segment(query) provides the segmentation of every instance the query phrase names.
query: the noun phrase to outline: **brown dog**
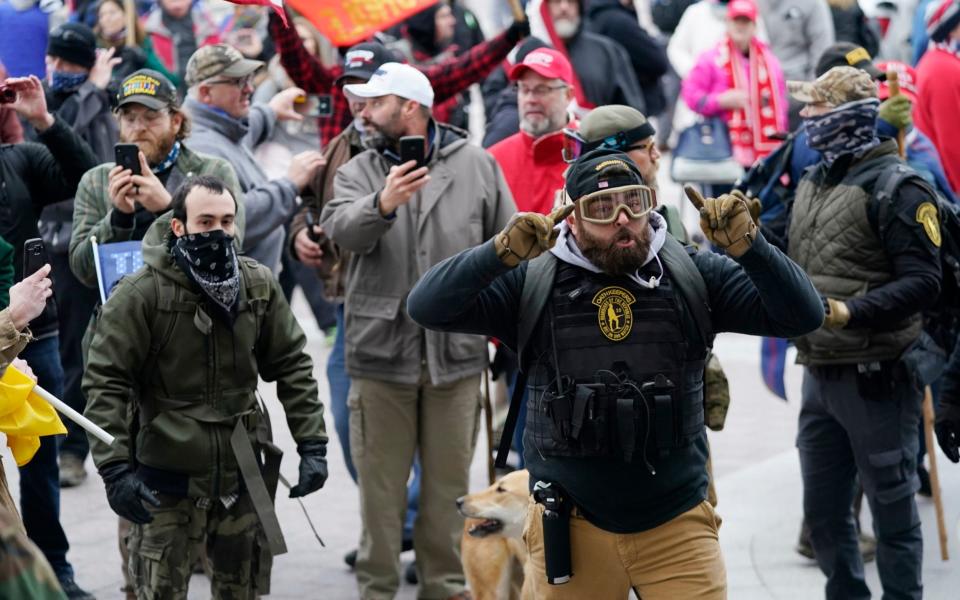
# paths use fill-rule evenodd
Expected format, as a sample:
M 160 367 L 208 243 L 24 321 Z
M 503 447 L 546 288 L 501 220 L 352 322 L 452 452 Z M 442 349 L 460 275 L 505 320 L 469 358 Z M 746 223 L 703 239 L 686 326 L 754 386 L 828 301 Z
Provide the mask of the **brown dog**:
M 527 552 L 522 536 L 529 500 L 529 474 L 525 469 L 508 474 L 483 491 L 461 497 L 457 501 L 458 509 L 466 518 L 461 545 L 461 559 L 469 586 L 475 600 L 532 599 L 532 590 L 524 584 L 527 561 Z

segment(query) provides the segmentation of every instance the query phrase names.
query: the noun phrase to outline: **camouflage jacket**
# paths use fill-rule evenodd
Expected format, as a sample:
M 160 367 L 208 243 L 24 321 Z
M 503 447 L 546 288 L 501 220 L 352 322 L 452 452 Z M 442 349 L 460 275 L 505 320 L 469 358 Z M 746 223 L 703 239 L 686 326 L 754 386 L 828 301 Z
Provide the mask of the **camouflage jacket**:
M 66 600 L 66 596 L 62 590 L 50 565 L 40 551 L 24 532 L 17 516 L 0 507 L 0 598 L 10 598 L 40 600 Z
M 109 183 L 108 175 L 115 163 L 104 163 L 88 171 L 80 181 L 74 204 L 73 225 L 69 251 L 70 268 L 78 279 L 90 287 L 98 286 L 92 250 L 91 237 L 95 236 L 98 243 L 120 242 L 141 239 L 146 229 L 155 217 L 141 207 L 136 211 L 134 228 L 117 228 L 111 221 L 113 207 L 108 192 Z M 243 198 L 237 177 L 231 165 L 222 159 L 194 152 L 182 144 L 180 154 L 165 184 L 166 189 L 171 193 L 188 177 L 203 174 L 212 175 L 222 179 L 238 202 L 237 222 L 238 231 L 242 231 L 245 223 Z

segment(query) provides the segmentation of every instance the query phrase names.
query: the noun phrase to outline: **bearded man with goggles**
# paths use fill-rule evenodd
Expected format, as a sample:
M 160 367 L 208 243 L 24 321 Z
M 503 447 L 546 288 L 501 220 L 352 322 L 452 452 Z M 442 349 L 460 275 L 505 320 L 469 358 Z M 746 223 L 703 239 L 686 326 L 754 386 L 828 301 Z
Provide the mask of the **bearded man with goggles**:
M 667 235 L 664 218 L 655 211 L 656 197 L 626 153 L 599 148 L 575 160 L 565 177 L 567 202 L 550 214 L 517 213 L 498 236 L 432 267 L 414 287 L 406 302 L 409 316 L 427 329 L 467 332 L 496 337 L 519 354 L 522 375 L 516 386 L 528 390 L 524 453 L 533 491 L 526 540 L 532 568 L 533 597 L 623 599 L 631 587 L 643 599 L 696 598 L 715 600 L 726 598 L 726 578 L 718 537 L 718 518 L 706 498 L 708 483 L 703 401 L 704 361 L 715 334 L 724 331 L 791 338 L 816 329 L 823 322 L 823 306 L 807 275 L 759 234 L 742 197 L 730 195 L 705 200 L 693 191 L 705 236 L 727 253 L 698 252 Z M 515 394 L 503 436 L 508 448 L 521 394 Z

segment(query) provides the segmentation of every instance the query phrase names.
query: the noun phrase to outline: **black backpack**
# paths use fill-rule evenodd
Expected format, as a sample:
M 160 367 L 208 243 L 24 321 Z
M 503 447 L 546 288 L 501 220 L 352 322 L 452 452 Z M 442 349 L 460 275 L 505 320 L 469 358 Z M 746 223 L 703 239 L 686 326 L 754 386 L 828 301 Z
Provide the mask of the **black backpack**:
M 937 202 L 940 227 L 940 237 L 939 256 L 942 275 L 940 295 L 935 305 L 924 312 L 924 330 L 949 357 L 960 334 L 960 207 L 946 200 L 934 191 L 932 187 L 910 167 L 906 165 L 898 165 L 894 168 L 885 170 L 877 182 L 875 189 L 879 199 L 888 201 L 880 204 L 880 223 L 886 222 L 883 212 L 888 208 L 896 190 L 906 181 L 910 180 L 924 187 Z

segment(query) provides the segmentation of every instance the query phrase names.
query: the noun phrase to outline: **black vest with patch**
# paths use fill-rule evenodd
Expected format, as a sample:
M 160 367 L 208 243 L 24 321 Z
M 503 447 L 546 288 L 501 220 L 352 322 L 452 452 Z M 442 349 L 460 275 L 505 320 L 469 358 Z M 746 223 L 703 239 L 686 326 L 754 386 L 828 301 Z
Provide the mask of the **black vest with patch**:
M 703 375 L 706 346 L 689 340 L 699 340 L 681 306 L 682 299 L 666 269 L 657 288 L 648 289 L 627 278 L 599 274 L 559 261 L 550 297 L 530 349 L 530 384 L 527 407 L 527 441 L 543 456 L 578 457 L 622 457 L 625 461 L 642 460 L 652 472 L 651 459 L 689 445 L 704 432 Z

